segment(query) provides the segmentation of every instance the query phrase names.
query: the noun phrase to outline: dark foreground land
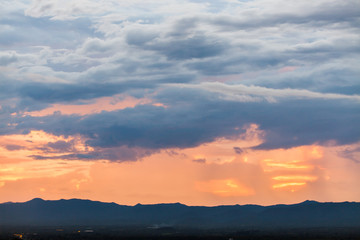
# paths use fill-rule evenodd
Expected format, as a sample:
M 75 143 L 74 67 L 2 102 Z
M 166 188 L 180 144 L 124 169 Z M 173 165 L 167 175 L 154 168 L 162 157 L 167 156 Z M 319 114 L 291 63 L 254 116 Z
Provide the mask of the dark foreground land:
M 317 240 L 360 240 L 360 203 L 353 202 L 333 203 L 321 203 L 313 201 L 306 201 L 298 204 L 265 206 L 253 205 L 241 205 L 206 207 L 200 206 L 187 206 L 179 203 L 169 204 L 141 205 L 129 206 L 78 199 L 49 201 L 34 199 L 24 203 L 6 203 L 0 204 L 0 240 L 26 239 L 31 240 L 40 240 L 85 239 L 90 240 L 105 239 L 109 240 L 124 239 L 138 240 L 147 239 L 177 239 L 244 240 L 282 240 L 286 239 Z
M 283 240 L 287 239 L 316 240 L 360 240 L 360 228 L 318 228 L 296 229 L 216 229 L 207 230 L 193 229 L 179 229 L 171 227 L 148 228 L 138 227 L 128 227 L 124 228 L 120 227 L 101 226 L 99 227 L 21 227 L 0 229 L 0 240 L 13 240 L 17 239 L 38 240 L 61 240 L 65 239 L 96 240 L 100 239 L 115 240 L 120 239 L 139 240 L 166 239 L 175 240 L 186 239 L 203 240 L 201 239 L 218 240 L 222 239 L 227 240 Z

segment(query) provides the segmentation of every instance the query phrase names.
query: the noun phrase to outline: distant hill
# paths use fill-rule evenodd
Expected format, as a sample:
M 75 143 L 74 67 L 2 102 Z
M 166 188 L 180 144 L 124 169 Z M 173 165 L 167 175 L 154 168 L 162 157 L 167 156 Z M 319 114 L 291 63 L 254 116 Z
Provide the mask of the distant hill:
M 75 199 L 67 200 L 47 201 L 37 198 L 24 203 L 6 203 L 0 204 L 0 226 L 75 226 L 96 225 L 113 226 L 117 225 L 126 226 L 146 226 L 151 227 L 168 226 L 202 228 L 267 228 L 280 227 L 284 228 L 325 227 L 360 227 L 360 203 L 351 202 L 335 203 L 321 203 L 313 201 L 306 201 L 298 204 L 288 205 L 261 206 L 255 205 L 240 205 L 211 207 L 187 206 L 179 203 L 169 204 L 141 205 L 129 206 L 86 200 Z

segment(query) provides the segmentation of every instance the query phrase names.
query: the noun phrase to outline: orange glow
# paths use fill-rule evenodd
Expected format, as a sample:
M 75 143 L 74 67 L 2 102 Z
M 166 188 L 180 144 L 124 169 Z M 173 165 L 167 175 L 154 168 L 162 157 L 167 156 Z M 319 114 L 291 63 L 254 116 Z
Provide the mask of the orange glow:
M 284 183 L 276 184 L 272 186 L 274 189 L 281 188 L 283 188 L 291 186 L 291 187 L 296 186 L 302 186 L 306 184 L 306 182 L 291 182 L 289 183 Z
M 309 169 L 310 167 L 311 166 L 304 165 L 300 165 L 294 164 L 297 162 L 292 162 L 294 163 L 267 163 L 267 166 L 274 167 L 286 168 L 291 169 Z
M 167 107 L 161 103 L 154 103 L 151 99 L 147 98 L 142 98 L 140 99 L 129 96 L 116 95 L 112 97 L 105 97 L 99 98 L 95 101 L 86 101 L 82 103 L 77 105 L 73 104 L 54 104 L 50 107 L 39 111 L 25 112 L 24 115 L 36 116 L 37 117 L 49 115 L 53 114 L 55 112 L 61 112 L 61 114 L 75 114 L 82 115 L 98 113 L 102 111 L 110 111 L 119 110 L 127 108 L 132 108 L 136 106 L 136 105 L 151 104 L 155 106 L 162 107 Z
M 72 161 L 70 162 L 62 160 L 45 160 L 37 161 L 29 160 L 20 163 L 14 164 L 0 164 L 1 171 L 0 172 L 0 182 L 13 181 L 25 179 L 29 179 L 47 177 L 47 176 L 56 177 L 75 171 L 81 173 L 82 171 L 85 175 L 89 168 L 93 163 L 89 162 L 81 161 Z
M 11 159 L 26 160 L 32 155 L 39 155 L 50 157 L 55 157 L 64 154 L 71 153 L 75 151 L 79 153 L 84 153 L 94 151 L 93 148 L 85 145 L 85 139 L 83 139 L 79 136 L 71 136 L 67 137 L 61 136 L 57 136 L 47 133 L 43 131 L 32 131 L 25 135 L 14 135 L 0 136 L 0 148 L 3 154 L 5 154 L 4 159 L 9 158 L 6 156 L 11 156 Z M 72 147 L 71 149 L 67 151 L 65 149 L 58 153 L 49 151 L 45 153 L 42 149 L 48 144 L 57 142 L 61 141 L 65 143 L 71 143 Z M 6 150 L 6 146 L 10 146 L 15 146 L 19 149 L 10 150 Z
M 251 148 L 262 142 L 262 132 L 254 125 L 248 125 L 244 133 L 230 139 L 219 138 L 212 142 L 185 149 L 165 149 L 138 160 L 119 163 L 104 160 L 88 161 L 56 159 L 48 160 L 34 160 L 29 155 L 56 156 L 73 152 L 62 152 L 44 152 L 43 148 L 49 143 L 60 141 L 68 142 L 72 141 L 74 150 L 78 153 L 97 150 L 87 147 L 81 136 L 56 136 L 40 131 L 32 131 L 26 135 L 9 135 L 0 137 L 0 201 L 25 201 L 37 196 L 47 199 L 74 198 L 84 198 L 125 204 L 171 202 L 180 202 L 191 205 L 245 204 L 249 203 L 262 204 L 291 203 L 299 202 L 305 199 L 314 199 L 320 201 L 342 201 L 349 200 L 360 201 L 360 191 L 357 185 L 360 180 L 360 164 L 346 158 L 338 153 L 355 151 L 352 156 L 357 157 L 360 144 L 341 146 L 303 146 L 286 149 L 256 150 Z M 8 145 L 16 146 L 9 150 Z M 199 163 L 196 159 L 204 160 Z
M 33 181 L 34 179 L 55 178 L 60 178 L 65 175 L 68 175 L 75 172 L 85 178 L 89 178 L 88 172 L 91 166 L 95 162 L 89 162 L 76 160 L 68 161 L 59 159 L 53 160 L 34 160 L 28 156 L 35 155 L 47 156 L 51 157 L 63 154 L 66 154 L 66 150 L 58 153 L 54 152 L 43 152 L 44 146 L 49 143 L 60 141 L 68 142 L 72 141 L 74 144 L 72 150 L 82 152 L 92 150 L 91 148 L 85 146 L 83 140 L 78 136 L 73 136 L 66 138 L 62 136 L 57 136 L 40 131 L 32 131 L 28 134 L 24 135 L 9 135 L 0 137 L 0 147 L 2 156 L 0 156 L 0 186 L 2 189 L 6 189 L 14 183 L 25 181 Z M 46 194 L 46 189 L 40 185 L 35 187 L 39 193 Z M 7 149 L 8 145 L 15 146 L 13 149 Z
M 274 160 L 270 159 L 266 159 L 262 161 L 265 163 L 265 171 L 275 171 L 273 170 L 277 168 L 294 169 L 311 169 L 312 167 L 313 166 L 307 165 L 302 165 L 299 161 L 283 162 L 274 162 Z
M 212 180 L 208 181 L 196 182 L 195 185 L 197 190 L 202 192 L 206 192 L 223 197 L 238 196 L 245 196 L 254 195 L 255 193 L 253 189 L 247 187 L 235 180 L 231 179 L 226 179 L 224 180 Z
M 273 152 L 277 151 L 278 153 L 276 157 L 272 158 L 262 159 L 262 166 L 264 171 L 272 175 L 271 179 L 277 181 L 283 181 L 279 183 L 272 184 L 272 188 L 287 191 L 295 192 L 294 187 L 299 187 L 306 188 L 308 182 L 314 182 L 314 183 L 319 181 L 319 170 L 326 171 L 326 168 L 322 166 L 318 160 L 322 159 L 323 155 L 323 149 L 319 146 L 303 146 L 295 148 L 284 150 L 272 150 Z M 290 160 L 295 158 L 298 160 Z M 293 187 L 290 190 L 289 187 Z M 275 176 L 272 174 L 276 174 Z
M 315 176 L 310 176 L 292 175 L 288 175 L 286 176 L 276 176 L 272 178 L 273 180 L 280 181 L 284 181 L 286 182 L 274 184 L 272 187 L 274 189 L 280 189 L 284 188 L 287 189 L 287 187 L 301 186 L 305 186 L 307 182 L 313 182 L 319 179 Z M 291 192 L 295 192 L 295 190 L 291 188 Z
M 31 132 L 25 135 L 20 134 L 16 135 L 17 134 L 11 135 L 1 136 L 0 140 L 1 139 L 4 144 L 5 140 L 8 144 L 14 143 L 12 142 L 17 143 L 17 141 L 21 142 L 22 144 L 34 142 L 41 142 L 46 143 L 49 141 L 54 141 L 63 140 L 67 139 L 61 136 L 57 136 L 50 134 L 47 133 L 43 131 L 36 131 L 32 130 Z
M 323 157 L 323 153 L 320 146 L 314 146 L 311 152 L 311 156 L 314 158 L 319 159 L 317 158 L 321 158 Z
M 315 176 L 301 176 L 295 175 L 291 176 L 291 175 L 289 176 L 277 176 L 272 178 L 273 180 L 282 181 L 297 180 L 312 181 L 316 181 L 318 178 Z

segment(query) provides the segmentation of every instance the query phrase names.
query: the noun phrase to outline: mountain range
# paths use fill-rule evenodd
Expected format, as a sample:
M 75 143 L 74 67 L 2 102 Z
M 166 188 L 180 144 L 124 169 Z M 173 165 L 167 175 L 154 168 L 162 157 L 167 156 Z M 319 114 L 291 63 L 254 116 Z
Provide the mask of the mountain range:
M 336 227 L 360 227 L 360 203 L 353 202 L 331 203 L 322 203 L 314 201 L 306 201 L 298 204 L 265 206 L 253 205 L 233 205 L 209 207 L 199 206 L 188 206 L 178 203 L 171 204 L 137 205 L 133 206 L 119 205 L 115 203 L 107 203 L 95 201 L 76 199 L 50 201 L 36 198 L 27 202 L 21 203 L 0 203 L 0 226 L 115 226 L 132 226 L 161 227 L 167 226 L 174 227 L 213 228 L 272 228 L 277 227 L 281 228 Z

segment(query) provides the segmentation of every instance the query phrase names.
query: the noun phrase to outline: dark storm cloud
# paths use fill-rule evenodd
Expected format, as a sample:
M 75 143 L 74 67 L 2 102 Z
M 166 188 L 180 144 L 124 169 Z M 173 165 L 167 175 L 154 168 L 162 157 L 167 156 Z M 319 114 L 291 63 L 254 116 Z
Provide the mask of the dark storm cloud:
M 127 109 L 111 112 L 104 112 L 83 117 L 74 115 L 69 116 L 57 115 L 59 114 L 38 118 L 29 116 L 20 118 L 14 131 L 19 132 L 33 129 L 42 130 L 57 135 L 63 135 L 67 136 L 75 134 L 80 134 L 89 140 L 86 142 L 89 146 L 102 148 L 119 146 L 138 147 L 157 149 L 175 147 L 181 148 L 195 146 L 204 142 L 208 142 L 223 134 L 227 135 L 233 132 L 233 124 L 221 127 L 216 130 L 216 124 L 223 123 L 227 123 L 226 119 L 222 121 L 220 116 L 212 116 L 213 120 L 205 121 L 204 116 L 191 112 L 199 109 L 185 108 L 180 109 L 178 108 L 166 109 L 148 105 L 138 106 L 132 109 Z M 215 129 L 210 131 L 209 129 Z
M 218 40 L 209 38 L 209 37 L 200 35 L 189 38 L 183 39 L 173 39 L 158 41 L 152 41 L 148 42 L 147 39 L 142 38 L 143 34 L 139 34 L 139 36 L 134 35 L 134 33 L 127 37 L 127 43 L 131 45 L 135 45 L 143 48 L 147 50 L 151 50 L 160 52 L 164 55 L 169 59 L 182 60 L 186 59 L 199 58 L 205 58 L 215 56 L 220 54 L 226 49 L 226 45 Z
M 100 78 L 92 81 L 69 83 L 19 81 L 0 75 L 0 97 L 1 103 L 0 114 L 9 114 L 14 113 L 38 111 L 50 106 L 50 104 L 57 103 L 70 103 L 79 105 L 84 104 L 81 100 L 90 100 L 102 97 L 111 96 L 124 93 L 131 95 L 137 98 L 142 98 L 145 94 L 155 90 L 160 85 L 166 83 L 187 83 L 194 79 L 195 75 L 185 74 L 175 74 L 171 76 L 158 76 L 152 79 L 128 80 L 113 82 L 103 82 L 104 75 L 98 73 L 91 76 Z M 161 66 L 153 66 L 153 68 L 157 68 Z
M 79 100 L 94 99 L 106 96 L 110 96 L 128 91 L 139 89 L 149 89 L 157 87 L 161 83 L 186 83 L 193 79 L 195 76 L 179 74 L 167 77 L 159 77 L 152 80 L 137 80 L 118 82 L 96 82 L 76 83 L 72 84 L 68 83 L 51 83 L 29 82 L 14 82 L 5 84 L 5 88 L 0 90 L 0 93 L 13 97 L 18 97 L 28 99 L 28 98 L 41 103 L 69 102 Z
M 335 140 L 340 144 L 354 143 L 360 139 L 360 130 L 359 126 L 360 116 L 359 105 L 358 101 L 317 99 L 288 99 L 272 103 L 266 101 L 252 102 L 235 102 L 231 101 L 217 100 L 216 93 L 209 96 L 201 96 L 199 92 L 191 90 L 187 92 L 183 90 L 180 96 L 174 90 L 162 96 L 159 96 L 161 100 L 169 99 L 167 94 L 172 94 L 171 102 L 167 105 L 176 105 L 184 99 L 194 102 L 194 109 L 188 112 L 195 115 L 202 114 L 203 118 L 199 122 L 213 122 L 208 125 L 204 123 L 204 127 L 212 130 L 211 126 L 223 129 L 216 133 L 225 136 L 229 136 L 231 131 L 236 127 L 242 126 L 247 123 L 254 123 L 259 124 L 260 128 L 266 131 L 266 138 L 264 143 L 257 148 L 269 149 L 285 147 L 285 148 L 316 143 L 323 144 L 330 140 Z
M 74 116 L 70 119 L 64 116 L 48 117 L 44 119 L 45 125 L 41 124 L 37 126 L 41 128 L 45 127 L 45 131 L 59 135 L 71 135 L 75 133 L 79 133 L 88 138 L 87 144 L 94 147 L 112 147 L 125 145 L 129 147 L 140 147 L 158 149 L 172 147 L 178 147 L 182 148 L 197 145 L 205 141 L 210 141 L 216 137 L 219 133 L 218 131 L 208 131 L 208 129 L 215 128 L 213 121 L 201 122 L 204 118 L 196 113 L 194 116 L 189 108 L 181 109 L 177 108 L 170 110 L 149 105 L 143 105 L 134 108 L 111 112 L 103 112 L 99 114 L 90 115 L 84 118 L 76 117 Z M 59 123 L 59 118 L 62 119 Z M 224 129 L 219 130 L 224 132 Z M 232 130 L 228 129 L 229 133 Z
M 336 101 L 314 101 L 304 100 L 302 101 L 290 101 L 279 109 L 275 106 L 271 106 L 263 111 L 267 113 L 263 118 L 259 118 L 258 122 L 262 129 L 266 130 L 266 141 L 256 148 L 270 149 L 282 147 L 287 148 L 295 146 L 306 145 L 315 143 L 324 144 L 328 141 L 335 140 L 339 144 L 348 144 L 356 142 L 360 140 L 359 136 L 360 132 L 356 126 L 359 126 L 360 114 L 358 110 L 358 104 L 349 104 L 345 101 L 340 103 Z
M 155 153 L 157 150 L 150 149 L 130 148 L 123 146 L 112 148 L 98 148 L 94 151 L 80 152 L 82 153 L 73 150 L 74 153 L 64 154 L 59 155 L 55 156 L 47 156 L 46 154 L 50 152 L 45 151 L 40 155 L 30 155 L 29 157 L 37 160 L 54 159 L 77 160 L 89 160 L 87 161 L 96 160 L 107 160 L 120 162 L 123 161 L 135 161 Z
M 49 106 L 50 103 L 63 102 L 67 102 L 91 99 L 106 96 L 111 96 L 115 94 L 124 92 L 130 88 L 136 88 L 136 86 L 143 88 L 147 83 L 140 84 L 135 82 L 127 83 L 118 83 L 88 84 L 77 84 L 55 83 L 25 82 L 10 80 L 0 81 L 0 85 L 4 85 L 0 90 L 0 101 L 3 97 L 1 112 L 5 113 L 6 112 L 11 113 L 25 111 L 35 111 L 43 109 Z
M 172 95 L 171 102 L 165 102 L 169 107 L 165 108 L 148 105 L 137 106 L 133 108 L 110 112 L 105 112 L 81 117 L 74 115 L 70 116 L 56 115 L 38 118 L 19 119 L 16 129 L 38 129 L 57 135 L 67 135 L 79 134 L 88 139 L 86 144 L 99 149 L 123 146 L 130 148 L 138 147 L 148 149 L 179 148 L 193 147 L 203 143 L 210 142 L 219 137 L 233 137 L 244 132 L 244 130 L 235 130 L 249 123 L 255 123 L 259 125 L 261 130 L 265 130 L 265 142 L 256 148 L 264 149 L 287 148 L 315 143 L 325 144 L 330 140 L 335 140 L 339 144 L 349 144 L 360 140 L 360 128 L 356 127 L 360 121 L 360 113 L 358 109 L 358 104 L 348 100 L 303 99 L 280 101 L 276 103 L 270 103 L 265 101 L 255 102 L 238 102 L 223 100 L 218 96 L 200 91 L 184 90 L 180 92 L 173 91 L 165 92 L 159 97 L 168 99 L 168 94 Z
M 48 84 L 32 82 L 33 83 L 26 83 L 19 89 L 19 93 L 21 97 L 27 97 L 37 101 L 52 102 L 74 101 L 80 99 L 91 99 L 106 96 L 110 96 L 119 93 L 124 92 L 128 87 L 124 84 L 106 84 L 108 83 L 98 84 L 95 83 L 91 84 L 68 84 L 54 83 Z M 136 83 L 129 83 L 132 84 Z
M 152 87 L 157 83 L 151 82 L 137 81 L 113 83 L 77 83 L 73 84 L 67 83 L 52 83 L 30 82 L 23 82 L 6 80 L 0 83 L 3 87 L 0 92 L 4 99 L 9 98 L 18 97 L 21 99 L 32 100 L 37 102 L 35 104 L 61 102 L 67 102 L 81 100 L 92 99 L 105 96 L 111 96 L 133 88 L 141 88 Z

